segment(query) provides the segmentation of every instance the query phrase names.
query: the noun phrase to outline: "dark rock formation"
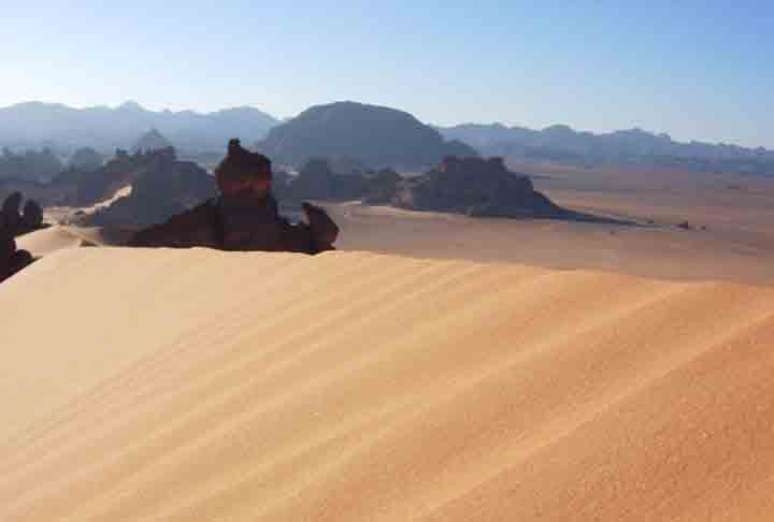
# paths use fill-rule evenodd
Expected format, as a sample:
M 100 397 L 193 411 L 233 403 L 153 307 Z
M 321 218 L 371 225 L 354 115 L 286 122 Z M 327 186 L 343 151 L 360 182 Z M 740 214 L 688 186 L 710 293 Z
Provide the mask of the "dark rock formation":
M 376 172 L 366 174 L 366 187 L 365 192 L 362 197 L 362 201 L 367 204 L 374 205 L 382 205 L 389 204 L 396 193 L 403 179 L 398 173 L 390 169 L 383 169 Z
M 15 232 L 18 228 L 21 222 L 21 217 L 20 210 L 23 197 L 20 192 L 14 192 L 5 199 L 2 205 L 3 220 L 6 228 L 10 231 L 12 231 L 15 237 Z
M 19 192 L 14 192 L 5 199 L 0 210 L 0 227 L 4 233 L 11 237 L 15 237 L 38 229 L 43 228 L 43 211 L 39 204 L 33 200 L 29 199 L 25 202 L 23 213 L 19 210 L 24 196 Z
M 470 147 L 459 142 L 446 142 L 436 130 L 420 122 L 410 114 L 389 108 L 366 105 L 352 102 L 340 102 L 331 104 L 312 107 L 295 118 L 272 129 L 266 139 L 259 144 L 259 150 L 272 158 L 275 163 L 298 167 L 313 158 L 326 158 L 339 162 L 345 157 L 348 163 L 358 164 L 368 168 L 382 168 L 390 166 L 410 170 L 420 169 L 436 164 L 446 155 L 473 156 L 477 153 Z
M 21 218 L 21 227 L 28 230 L 34 230 L 42 227 L 43 223 L 43 211 L 39 204 L 33 200 L 26 200 Z
M 85 224 L 102 226 L 143 227 L 163 222 L 172 216 L 191 208 L 215 195 L 216 191 L 214 179 L 203 169 L 194 163 L 177 160 L 174 150 L 170 148 L 151 153 L 117 158 L 116 162 L 131 161 L 135 163 L 132 173 L 131 194 L 117 200 L 107 207 L 85 218 Z
M 16 244 L 13 237 L 6 229 L 1 220 L 0 221 L 0 262 L 9 260 L 16 251 Z
M 29 252 L 25 250 L 18 250 L 12 230 L 3 223 L 4 216 L 0 220 L 0 282 L 10 277 L 31 263 L 33 259 Z
M 421 176 L 402 180 L 390 202 L 394 206 L 416 210 L 462 213 L 477 217 L 522 218 L 543 218 L 625 225 L 635 225 L 636 223 L 572 211 L 558 206 L 543 194 L 535 190 L 531 180 L 528 176 L 508 171 L 501 158 L 484 159 L 476 157 L 462 158 L 448 157 L 436 168 Z
M 514 173 L 507 170 L 501 158 L 492 158 L 488 159 L 448 157 L 436 168 L 421 176 L 405 180 L 401 183 L 391 201 L 393 205 L 409 209 L 461 213 L 473 216 L 506 217 L 514 218 L 529 217 L 560 217 L 562 210 L 541 193 L 535 191 L 531 180 L 527 176 Z
M 54 201 L 47 201 L 45 203 L 72 206 L 89 206 L 106 200 L 114 196 L 118 190 L 134 183 L 136 179 L 149 169 L 153 163 L 163 156 L 175 157 L 175 150 L 170 148 L 162 150 L 149 152 L 136 152 L 131 154 L 121 149 L 116 150 L 115 156 L 106 163 L 95 170 L 86 169 L 70 168 L 58 176 L 51 185 L 51 190 L 55 190 L 59 197 Z
M 366 188 L 366 181 L 363 176 L 338 174 L 332 171 L 327 161 L 323 159 L 312 159 L 305 164 L 298 176 L 289 180 L 286 186 L 279 194 L 283 194 L 284 198 L 291 201 L 300 201 L 308 199 L 316 199 L 334 201 L 340 201 L 360 198 Z
M 313 254 L 335 249 L 333 245 L 340 230 L 323 208 L 305 202 L 302 207 L 307 222 L 292 224 L 277 212 L 277 204 L 272 195 L 248 210 L 256 220 L 248 237 L 244 237 L 238 227 L 229 227 L 229 202 L 222 196 L 207 201 L 164 222 L 139 231 L 126 244 L 132 247 L 162 247 L 179 248 L 204 247 L 234 251 L 282 251 Z
M 344 175 L 333 172 L 326 160 L 318 159 L 308 161 L 297 177 L 282 175 L 275 185 L 275 195 L 294 204 L 306 199 L 332 201 L 359 200 L 368 205 L 388 205 L 415 210 L 457 213 L 480 217 L 523 218 L 545 218 L 620 224 L 633 224 L 627 222 L 576 212 L 562 208 L 534 188 L 532 181 L 528 176 L 508 171 L 502 158 L 458 157 L 451 156 L 444 159 L 438 166 L 419 176 L 404 177 L 389 168 L 357 175 Z

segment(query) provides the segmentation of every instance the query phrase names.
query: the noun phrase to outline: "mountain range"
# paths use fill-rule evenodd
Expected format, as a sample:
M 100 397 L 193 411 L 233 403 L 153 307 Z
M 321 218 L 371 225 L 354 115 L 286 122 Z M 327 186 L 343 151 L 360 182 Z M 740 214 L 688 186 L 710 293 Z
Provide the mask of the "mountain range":
M 351 102 L 339 102 L 311 107 L 293 118 L 281 121 L 253 107 L 232 108 L 206 114 L 189 111 L 149 111 L 132 101 L 115 108 L 97 107 L 78 109 L 59 104 L 27 102 L 0 109 L 0 146 L 15 150 L 51 148 L 61 156 L 67 156 L 79 148 L 87 146 L 109 154 L 117 148 L 131 149 L 140 137 L 152 130 L 166 139 L 186 157 L 208 164 L 219 161 L 228 139 L 238 137 L 245 143 L 253 143 L 276 162 L 298 168 L 310 159 L 324 157 L 334 163 L 348 164 L 366 169 L 388 167 L 414 171 L 437 163 L 446 156 L 500 156 L 516 162 L 553 163 L 583 167 L 660 168 L 708 172 L 725 172 L 774 175 L 774 150 L 693 141 L 685 143 L 673 140 L 669 135 L 652 133 L 637 128 L 597 134 L 573 129 L 565 125 L 555 125 L 539 130 L 516 126 L 471 123 L 448 127 L 430 127 L 406 112 L 390 108 Z
M 774 151 L 761 148 L 747 148 L 735 145 L 706 143 L 695 141 L 684 143 L 675 141 L 667 134 L 654 134 L 637 128 L 598 134 L 582 131 L 577 131 L 566 125 L 554 125 L 541 130 L 534 130 L 517 126 L 511 127 L 497 124 L 465 124 L 437 129 L 448 139 L 460 140 L 473 146 L 483 155 L 502 156 L 514 160 L 524 161 L 553 162 L 587 167 L 614 166 L 673 168 L 684 168 L 690 170 L 745 173 L 774 175 Z
M 97 107 L 78 109 L 59 104 L 32 102 L 18 104 L 0 109 L 0 145 L 16 149 L 50 147 L 65 154 L 85 145 L 103 152 L 111 152 L 117 148 L 130 148 L 140 136 L 152 129 L 156 129 L 178 148 L 185 151 L 198 151 L 221 150 L 232 136 L 255 142 L 279 121 L 260 110 L 250 107 L 233 108 L 205 114 L 191 111 L 174 112 L 166 110 L 158 112 L 147 110 L 131 100 L 115 108 Z

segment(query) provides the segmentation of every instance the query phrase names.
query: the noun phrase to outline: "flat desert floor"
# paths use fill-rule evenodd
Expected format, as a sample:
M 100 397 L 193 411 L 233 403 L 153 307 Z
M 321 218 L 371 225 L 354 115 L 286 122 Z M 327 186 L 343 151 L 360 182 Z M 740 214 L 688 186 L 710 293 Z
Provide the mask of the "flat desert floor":
M 368 207 L 353 203 L 327 206 L 343 229 L 340 248 L 425 257 L 464 259 L 486 262 L 511 262 L 562 269 L 583 268 L 675 280 L 718 280 L 774 285 L 774 180 L 760 177 L 672 172 L 625 173 L 548 169 L 515 165 L 514 169 L 534 174 L 535 186 L 563 206 L 607 217 L 633 221 L 642 225 L 633 227 L 547 220 L 473 219 L 458 215 L 411 212 L 385 207 Z M 679 228 L 686 221 L 691 229 Z
M 539 221 L 480 220 L 343 203 L 328 206 L 342 227 L 341 250 L 316 256 L 161 249 L 79 248 L 113 243 L 117 235 L 59 225 L 21 238 L 18 242 L 44 258 L 0 286 L 0 349 L 4 358 L 0 378 L 0 520 L 7 521 L 445 521 L 609 521 L 678 520 L 771 521 L 774 513 L 774 262 L 769 180 L 666 179 L 663 191 L 657 175 L 640 184 L 557 171 L 537 178 L 537 186 L 564 205 L 648 224 L 632 227 Z M 675 227 L 687 220 L 692 231 Z

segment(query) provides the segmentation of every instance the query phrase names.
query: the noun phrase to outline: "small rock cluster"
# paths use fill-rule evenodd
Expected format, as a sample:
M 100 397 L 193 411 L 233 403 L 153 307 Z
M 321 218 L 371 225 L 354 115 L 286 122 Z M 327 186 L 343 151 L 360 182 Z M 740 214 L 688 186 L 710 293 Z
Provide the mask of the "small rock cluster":
M 0 210 L 0 227 L 14 237 L 42 228 L 43 224 L 43 211 L 39 204 L 33 200 L 27 200 L 23 208 L 21 206 L 23 195 L 19 192 L 14 192 L 5 199 Z
M 17 248 L 15 237 L 22 234 L 41 228 L 43 224 L 43 215 L 41 207 L 34 200 L 28 200 L 21 211 L 22 193 L 16 192 L 6 198 L 0 208 L 0 281 L 5 280 L 32 262 L 33 258 L 29 252 Z

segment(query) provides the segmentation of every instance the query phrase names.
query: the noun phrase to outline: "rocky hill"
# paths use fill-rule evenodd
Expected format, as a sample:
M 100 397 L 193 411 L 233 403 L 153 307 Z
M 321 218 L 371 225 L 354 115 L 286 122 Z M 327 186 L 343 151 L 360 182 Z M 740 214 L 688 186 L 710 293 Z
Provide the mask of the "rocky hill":
M 564 211 L 542 194 L 535 190 L 529 177 L 511 172 L 506 169 L 501 158 L 492 158 L 488 159 L 447 157 L 440 165 L 421 176 L 407 179 L 396 187 L 396 191 L 389 202 L 396 207 L 418 210 L 461 213 L 474 216 L 509 217 L 514 218 L 529 217 L 559 217 Z
M 429 167 L 448 155 L 469 156 L 477 154 L 469 145 L 454 141 L 445 141 L 438 131 L 422 123 L 410 114 L 394 109 L 351 102 L 339 102 L 312 107 L 291 120 L 273 128 L 265 139 L 258 144 L 259 150 L 273 159 L 277 163 L 299 167 L 312 158 L 326 158 L 336 161 L 346 159 L 369 168 L 380 168 L 389 166 L 401 169 L 413 170 Z
M 132 172 L 131 193 L 127 196 L 118 199 L 108 206 L 84 218 L 84 224 L 102 226 L 141 227 L 163 222 L 172 216 L 194 206 L 216 194 L 216 188 L 214 180 L 206 171 L 194 163 L 177 160 L 173 149 L 166 149 L 135 158 L 135 168 Z

